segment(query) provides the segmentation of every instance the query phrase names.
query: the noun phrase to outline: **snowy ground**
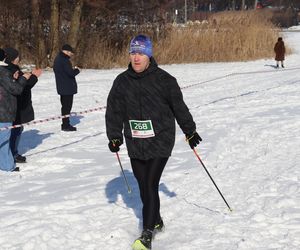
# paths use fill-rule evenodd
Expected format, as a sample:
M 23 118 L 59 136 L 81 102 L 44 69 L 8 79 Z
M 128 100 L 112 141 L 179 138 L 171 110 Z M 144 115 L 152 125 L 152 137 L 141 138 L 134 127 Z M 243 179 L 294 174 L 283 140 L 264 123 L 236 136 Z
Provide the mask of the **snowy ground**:
M 300 250 L 300 186 L 299 182 L 300 142 L 300 32 L 283 32 L 284 41 L 295 53 L 287 57 L 285 69 L 275 69 L 273 59 L 248 62 L 175 65 L 161 66 L 177 78 L 187 102 L 204 142 L 197 149 L 209 171 L 233 210 L 229 211 L 207 175 L 186 143 L 183 135 L 178 127 L 175 148 L 162 177 L 160 188 L 161 212 L 167 229 L 155 238 L 153 245 L 154 250 L 276 250 Z M 132 193 L 128 193 L 115 155 L 109 152 L 105 133 L 104 116 L 105 111 L 99 111 L 72 118 L 72 122 L 79 130 L 74 133 L 61 132 L 59 120 L 25 127 L 20 151 L 27 156 L 28 163 L 20 165 L 21 173 L 0 172 L 0 249 L 15 250 L 73 249 L 80 250 L 129 250 L 132 242 L 141 233 L 141 209 L 137 185 L 131 171 L 126 149 L 123 145 L 120 155 Z M 81 111 L 106 105 L 106 99 L 114 78 L 124 69 L 109 70 L 85 70 L 78 76 L 79 92 L 75 97 L 73 111 Z M 59 98 L 56 93 L 53 72 L 44 72 L 33 92 L 33 101 L 37 120 L 59 115 L 60 111 Z

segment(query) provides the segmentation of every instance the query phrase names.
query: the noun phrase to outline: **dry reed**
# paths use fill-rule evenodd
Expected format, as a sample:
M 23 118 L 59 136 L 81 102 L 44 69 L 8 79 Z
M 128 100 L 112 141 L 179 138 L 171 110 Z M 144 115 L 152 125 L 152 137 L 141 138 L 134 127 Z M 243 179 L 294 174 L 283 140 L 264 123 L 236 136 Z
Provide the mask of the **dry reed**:
M 244 61 L 262 58 L 273 57 L 273 48 L 278 36 L 278 31 L 269 20 L 268 16 L 252 11 L 240 12 L 220 13 L 213 16 L 206 23 L 195 23 L 183 28 L 174 27 L 167 38 L 154 44 L 154 49 L 158 62 L 165 64 L 182 62 L 180 63 L 229 61 Z
M 148 35 L 153 39 L 154 55 L 159 64 L 185 63 L 206 62 L 244 61 L 265 58 L 270 58 L 274 56 L 273 48 L 279 34 L 279 29 L 274 26 L 270 21 L 272 16 L 270 12 L 246 11 L 217 13 L 204 22 L 196 22 L 190 23 L 184 26 L 172 25 L 166 28 L 157 36 L 152 30 L 143 33 Z M 86 52 L 82 61 L 84 67 L 91 68 L 102 68 L 125 67 L 128 63 L 128 43 L 131 37 L 127 35 L 124 39 L 128 40 L 121 49 L 117 49 L 103 39 L 99 38 L 89 43 L 89 47 L 84 48 Z

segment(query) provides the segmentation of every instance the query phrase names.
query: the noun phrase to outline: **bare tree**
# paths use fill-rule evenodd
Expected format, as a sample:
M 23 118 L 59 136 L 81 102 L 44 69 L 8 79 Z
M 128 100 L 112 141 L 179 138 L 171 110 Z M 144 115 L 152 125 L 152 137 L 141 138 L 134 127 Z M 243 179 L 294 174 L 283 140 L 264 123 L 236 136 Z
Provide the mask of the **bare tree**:
M 71 20 L 71 22 L 70 29 L 68 37 L 68 41 L 72 47 L 76 48 L 79 36 L 80 24 L 81 15 L 83 6 L 84 0 L 76 0 L 75 7 Z
M 43 36 L 43 28 L 42 23 L 39 17 L 40 9 L 40 1 L 38 0 L 31 0 L 32 18 L 32 25 L 34 33 L 35 47 L 34 45 L 35 51 L 35 63 L 37 67 L 41 67 L 45 58 L 45 46 Z
M 51 10 L 50 29 L 50 39 L 49 58 L 48 65 L 51 61 L 51 64 L 56 54 L 59 49 L 59 5 L 58 0 L 51 0 Z
M 241 9 L 244 10 L 245 10 L 245 0 L 242 0 L 242 2 Z
M 258 0 L 254 0 L 254 8 L 255 10 L 258 2 Z

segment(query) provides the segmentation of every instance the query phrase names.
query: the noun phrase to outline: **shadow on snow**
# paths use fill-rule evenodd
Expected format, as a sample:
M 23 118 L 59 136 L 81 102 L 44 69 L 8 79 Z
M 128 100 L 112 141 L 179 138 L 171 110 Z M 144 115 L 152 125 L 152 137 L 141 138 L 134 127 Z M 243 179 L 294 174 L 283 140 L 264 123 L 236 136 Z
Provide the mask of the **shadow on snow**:
M 78 140 L 72 142 L 57 146 L 44 150 L 30 154 L 27 154 L 27 156 L 37 155 L 43 153 L 47 152 L 52 151 L 63 148 L 79 143 L 93 137 L 99 136 L 100 135 L 104 133 L 102 132 L 100 132 L 98 133 L 84 137 Z M 50 133 L 49 136 L 52 134 L 54 133 Z M 45 136 L 44 140 L 46 138 Z M 22 147 L 21 148 L 22 150 Z
M 120 170 L 120 176 L 117 177 L 108 182 L 105 189 L 107 199 L 109 203 L 115 203 L 117 206 L 118 198 L 120 195 L 124 203 L 128 209 L 132 209 L 135 215 L 139 220 L 139 227 L 142 228 L 142 203 L 139 194 L 139 189 L 138 184 L 132 172 L 128 170 L 123 170 L 126 177 L 132 193 L 128 193 L 127 186 L 123 175 Z M 172 198 L 176 196 L 176 192 L 171 192 L 163 182 L 159 186 L 159 191 L 164 193 L 167 196 Z
M 33 130 L 24 131 L 21 136 L 19 150 L 21 154 L 23 154 L 30 150 L 35 148 L 39 145 L 43 143 L 43 139 L 44 140 L 54 134 L 55 133 L 50 133 L 40 134 L 40 131 L 35 129 L 31 129 Z

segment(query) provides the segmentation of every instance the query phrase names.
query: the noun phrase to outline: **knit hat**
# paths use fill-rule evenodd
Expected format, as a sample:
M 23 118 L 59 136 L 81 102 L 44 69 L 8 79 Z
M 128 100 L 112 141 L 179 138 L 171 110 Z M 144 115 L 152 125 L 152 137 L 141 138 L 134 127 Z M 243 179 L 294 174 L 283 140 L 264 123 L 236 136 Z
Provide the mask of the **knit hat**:
M 129 53 L 139 53 L 147 55 L 149 58 L 152 57 L 152 43 L 149 37 L 142 35 L 138 35 L 131 40 L 130 44 Z
M 0 61 L 4 61 L 4 60 L 6 56 L 5 51 L 4 50 L 0 48 Z
M 10 48 L 6 48 L 4 49 L 6 56 L 5 62 L 13 62 L 18 56 L 19 58 L 19 51 L 13 48 L 9 47 Z
M 74 53 L 75 53 L 73 48 L 68 44 L 64 44 L 62 47 L 62 50 L 68 51 Z

